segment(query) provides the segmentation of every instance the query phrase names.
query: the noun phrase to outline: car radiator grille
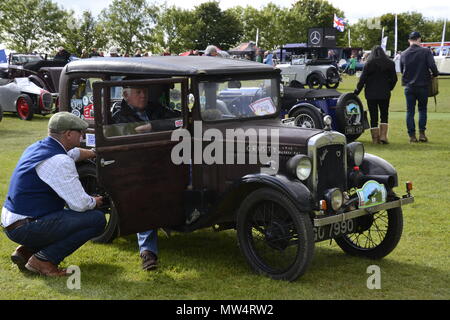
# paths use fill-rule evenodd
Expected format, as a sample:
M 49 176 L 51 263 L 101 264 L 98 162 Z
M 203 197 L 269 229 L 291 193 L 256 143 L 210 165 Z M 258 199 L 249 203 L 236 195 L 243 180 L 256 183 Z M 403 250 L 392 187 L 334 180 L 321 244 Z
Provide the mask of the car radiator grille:
M 346 176 L 344 145 L 328 145 L 318 149 L 317 156 L 317 194 L 320 198 L 327 189 L 338 187 L 343 191 L 346 190 Z
M 53 101 L 52 95 L 49 93 L 44 93 L 42 96 L 42 106 L 44 110 L 51 110 L 52 105 Z

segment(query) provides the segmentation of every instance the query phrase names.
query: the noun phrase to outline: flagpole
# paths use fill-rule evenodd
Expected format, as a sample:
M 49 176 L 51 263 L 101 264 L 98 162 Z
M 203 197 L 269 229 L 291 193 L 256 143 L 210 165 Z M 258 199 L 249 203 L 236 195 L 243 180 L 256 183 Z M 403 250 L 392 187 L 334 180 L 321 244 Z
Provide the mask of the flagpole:
M 259 28 L 257 28 L 256 37 L 256 47 L 258 47 L 259 33 Z
M 395 15 L 395 36 L 394 53 L 394 57 L 397 53 L 398 45 L 398 18 L 396 13 Z
M 446 24 L 447 19 L 445 19 L 444 22 L 442 37 L 441 46 L 439 55 L 442 56 L 443 56 L 443 49 L 445 40 Z
M 351 47 L 351 36 L 350 27 L 348 27 L 348 45 L 350 49 Z

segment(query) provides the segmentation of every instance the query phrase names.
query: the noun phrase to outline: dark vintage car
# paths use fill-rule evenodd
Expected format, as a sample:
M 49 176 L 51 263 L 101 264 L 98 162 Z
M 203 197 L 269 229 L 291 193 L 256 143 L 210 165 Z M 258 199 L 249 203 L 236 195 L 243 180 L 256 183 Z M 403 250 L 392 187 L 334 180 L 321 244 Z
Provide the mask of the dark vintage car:
M 364 152 L 363 144 L 356 142 L 347 144 L 345 136 L 329 129 L 307 129 L 280 122 L 280 70 L 264 64 L 211 57 L 167 57 L 145 58 L 109 58 L 87 59 L 69 63 L 62 72 L 60 82 L 61 110 L 69 111 L 85 119 L 90 125 L 84 140 L 85 148 L 96 148 L 96 161 L 78 164 L 80 179 L 88 193 L 105 195 L 110 200 L 104 209 L 109 221 L 103 233 L 93 241 L 108 242 L 117 237 L 160 227 L 186 233 L 209 227 L 217 231 L 236 229 L 239 246 L 250 266 L 257 272 L 277 279 L 294 280 L 303 274 L 311 264 L 316 242 L 334 239 L 346 253 L 376 259 L 384 257 L 396 247 L 402 232 L 402 206 L 414 201 L 408 184 L 406 196 L 398 197 L 393 189 L 398 185 L 396 169 L 382 158 Z M 152 111 L 161 110 L 160 117 L 151 118 L 149 122 L 117 121 L 118 104 L 123 108 L 122 95 L 129 97 L 134 89 L 144 93 Z M 221 93 L 229 89 L 245 89 L 259 87 L 256 93 L 227 100 Z
M 329 115 L 332 117 L 332 129 L 337 131 L 345 135 L 349 141 L 353 141 L 360 137 L 365 130 L 369 128 L 367 112 L 358 96 L 353 93 L 342 93 L 332 89 L 325 89 L 317 90 L 287 87 L 284 87 L 281 103 L 281 111 L 283 117 L 293 117 L 297 126 L 308 128 L 323 128 L 325 125 L 323 121 L 324 116 Z

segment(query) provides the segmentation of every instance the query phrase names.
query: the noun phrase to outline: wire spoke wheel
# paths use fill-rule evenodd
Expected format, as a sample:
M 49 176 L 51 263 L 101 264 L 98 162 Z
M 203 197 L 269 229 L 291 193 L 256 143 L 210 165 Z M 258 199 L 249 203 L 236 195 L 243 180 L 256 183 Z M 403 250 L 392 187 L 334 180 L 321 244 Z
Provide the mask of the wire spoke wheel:
M 311 221 L 308 216 L 298 212 L 291 200 L 275 190 L 264 188 L 255 191 L 248 196 L 239 208 L 237 226 L 239 245 L 250 266 L 256 271 L 273 278 L 293 281 L 305 272 L 311 261 L 314 249 L 314 239 Z
M 388 229 L 388 216 L 387 211 L 380 211 L 374 215 L 372 225 L 368 230 L 361 233 L 351 234 L 349 235 L 348 240 L 352 242 L 356 247 L 363 249 L 369 249 L 377 247 L 385 239 Z
M 359 232 L 346 235 L 335 239 L 337 243 L 343 251 L 351 255 L 362 256 L 373 259 L 379 259 L 389 254 L 397 245 L 401 236 L 403 228 L 403 219 L 401 207 L 380 211 L 372 215 L 359 218 L 359 224 L 360 228 Z
M 313 118 L 310 116 L 306 114 L 300 114 L 295 120 L 295 122 L 296 126 L 304 128 L 316 128 L 316 125 Z
M 90 239 L 94 242 L 101 243 L 108 243 L 112 241 L 117 235 L 118 231 L 117 224 L 118 226 L 118 218 L 116 210 L 111 200 L 104 198 L 104 202 L 103 206 L 98 209 L 105 213 L 106 224 L 104 232 L 100 235 L 92 239 Z M 104 194 L 103 190 L 99 188 L 97 180 L 95 167 L 87 165 L 85 166 L 81 166 L 78 170 L 79 174 L 79 178 L 82 185 L 87 194 L 91 195 L 97 195 Z
M 292 220 L 286 211 L 277 204 L 271 201 L 265 201 L 256 206 L 254 210 L 250 213 L 247 225 L 247 232 L 248 240 L 252 245 L 258 258 L 270 269 L 274 272 L 281 273 L 289 269 L 295 261 L 295 258 L 298 253 L 298 235 Z

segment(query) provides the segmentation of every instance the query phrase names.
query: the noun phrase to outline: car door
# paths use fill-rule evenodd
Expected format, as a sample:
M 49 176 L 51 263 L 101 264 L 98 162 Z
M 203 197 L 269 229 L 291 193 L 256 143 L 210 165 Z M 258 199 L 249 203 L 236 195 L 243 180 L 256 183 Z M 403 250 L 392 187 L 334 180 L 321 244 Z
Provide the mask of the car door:
M 97 166 L 99 182 L 109 195 L 118 213 L 119 219 L 119 234 L 123 235 L 144 231 L 158 227 L 170 227 L 182 225 L 185 221 L 185 216 L 183 208 L 183 196 L 189 181 L 189 167 L 183 164 L 175 165 L 171 158 L 171 150 L 179 141 L 172 141 L 171 137 L 174 130 L 181 130 L 187 123 L 187 102 L 186 102 L 188 82 L 185 78 L 172 79 L 133 80 L 121 81 L 104 81 L 94 82 L 93 88 L 95 123 L 95 144 L 97 155 Z M 116 100 L 124 86 L 132 87 L 136 85 L 147 86 L 149 94 L 149 101 L 159 94 L 165 99 L 165 107 L 179 110 L 178 116 L 165 119 L 169 124 L 173 122 L 173 128 L 147 132 L 127 132 L 119 130 L 128 124 L 116 123 L 114 119 L 118 104 L 123 102 Z M 159 93 L 153 89 L 162 88 Z

